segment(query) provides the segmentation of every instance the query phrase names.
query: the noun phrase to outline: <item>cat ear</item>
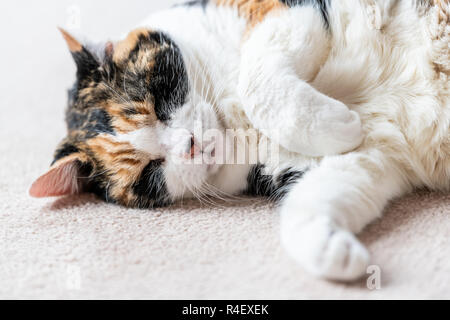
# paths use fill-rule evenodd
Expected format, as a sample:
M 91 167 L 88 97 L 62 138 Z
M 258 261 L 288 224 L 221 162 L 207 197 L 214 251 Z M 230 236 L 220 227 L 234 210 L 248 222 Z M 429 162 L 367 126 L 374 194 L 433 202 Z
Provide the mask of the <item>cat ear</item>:
M 82 154 L 78 153 L 74 153 L 59 160 L 54 163 L 47 173 L 44 174 L 33 183 L 29 191 L 30 196 L 38 198 L 49 197 L 77 194 L 82 192 L 83 182 L 80 176 L 80 169 L 84 158 Z
M 114 46 L 112 42 L 97 44 L 87 43 L 83 44 L 79 41 L 73 36 L 65 30 L 61 28 L 58 28 L 66 42 L 75 62 L 77 66 L 78 77 L 82 77 L 90 74 L 94 71 L 98 69 L 103 62 L 107 59 L 111 59 L 114 51 Z
M 83 47 L 81 43 L 77 40 L 70 34 L 65 30 L 62 28 L 58 27 L 58 29 L 61 33 L 67 44 L 69 49 L 71 53 L 79 52 L 83 50 Z
M 93 54 L 86 49 L 81 43 L 65 30 L 59 27 L 59 29 L 66 42 L 74 60 L 76 64 L 77 68 L 77 78 L 82 79 L 86 78 L 99 68 L 100 64 Z

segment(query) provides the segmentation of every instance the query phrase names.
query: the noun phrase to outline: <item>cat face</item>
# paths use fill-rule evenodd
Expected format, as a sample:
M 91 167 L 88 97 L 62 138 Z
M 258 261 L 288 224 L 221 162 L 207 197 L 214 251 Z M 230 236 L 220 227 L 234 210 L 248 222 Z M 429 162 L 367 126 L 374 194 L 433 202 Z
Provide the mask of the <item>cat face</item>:
M 69 93 L 69 106 L 66 113 L 68 134 L 58 146 L 50 170 L 36 181 L 30 189 L 30 195 L 37 197 L 56 196 L 85 192 L 93 192 L 105 200 L 127 206 L 144 208 L 164 206 L 179 198 L 192 195 L 202 189 L 220 168 L 217 159 L 224 147 L 211 134 L 206 138 L 203 132 L 212 130 L 223 131 L 213 107 L 195 90 L 180 48 L 164 33 L 140 28 L 130 33 L 126 39 L 114 44 L 108 42 L 99 55 L 82 45 L 66 32 L 62 31 L 77 66 L 77 81 Z

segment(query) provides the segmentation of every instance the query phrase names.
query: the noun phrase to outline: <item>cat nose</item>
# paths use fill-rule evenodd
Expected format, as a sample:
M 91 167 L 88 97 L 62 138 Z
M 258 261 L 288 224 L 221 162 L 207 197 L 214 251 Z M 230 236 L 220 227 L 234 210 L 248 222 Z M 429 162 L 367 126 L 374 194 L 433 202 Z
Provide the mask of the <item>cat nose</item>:
M 190 156 L 192 159 L 195 155 L 195 141 L 193 135 L 190 140 L 190 148 L 189 150 Z
M 184 153 L 184 158 L 188 159 L 192 159 L 193 158 L 198 154 L 200 153 L 200 148 L 196 145 L 195 140 L 193 136 L 191 136 L 187 150 L 185 154 Z

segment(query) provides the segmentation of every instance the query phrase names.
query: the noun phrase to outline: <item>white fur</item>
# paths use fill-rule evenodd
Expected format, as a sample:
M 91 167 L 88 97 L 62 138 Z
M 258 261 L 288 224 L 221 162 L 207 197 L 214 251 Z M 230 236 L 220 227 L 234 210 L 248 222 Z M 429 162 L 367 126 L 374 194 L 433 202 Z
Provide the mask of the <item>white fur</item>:
M 322 277 L 340 280 L 352 280 L 362 275 L 369 263 L 369 255 L 353 234 L 359 232 L 368 224 L 382 214 L 383 209 L 389 201 L 418 187 L 427 187 L 438 190 L 450 190 L 450 98 L 448 80 L 450 72 L 449 26 L 450 6 L 444 1 L 441 9 L 416 6 L 416 1 L 362 0 L 333 1 L 330 16 L 331 33 L 327 34 L 322 28 L 319 15 L 310 7 L 295 8 L 267 18 L 245 38 L 246 24 L 233 9 L 208 6 L 205 11 L 199 7 L 179 7 L 151 16 L 143 25 L 170 33 L 182 49 L 195 93 L 202 102 L 187 104 L 183 117 L 178 117 L 179 126 L 191 130 L 192 123 L 183 123 L 183 119 L 199 119 L 198 115 L 189 117 L 198 104 L 202 105 L 202 119 L 209 119 L 208 127 L 231 128 L 256 128 L 281 144 L 280 162 L 266 161 L 268 172 L 276 172 L 286 167 L 311 168 L 288 194 L 281 208 L 281 235 L 283 244 L 291 256 L 314 274 Z M 200 188 L 204 180 L 225 193 L 238 194 L 245 188 L 249 165 L 222 165 L 211 175 L 204 167 L 193 169 L 182 166 L 182 183 L 176 166 L 166 170 L 172 191 L 178 198 L 187 195 L 182 188 Z M 353 150 L 344 155 L 319 158 L 307 157 Z M 360 146 L 362 137 L 360 118 L 365 138 Z
M 321 156 L 345 152 L 356 148 L 361 144 L 363 137 L 361 124 L 358 114 L 349 110 L 344 104 L 321 93 L 306 82 L 315 78 L 330 51 L 327 31 L 324 28 L 324 24 L 319 12 L 311 6 L 294 7 L 284 13 L 271 16 L 254 29 L 249 39 L 243 46 L 240 69 L 239 93 L 247 115 L 254 126 L 268 137 L 278 136 L 277 143 L 291 151 L 311 156 Z

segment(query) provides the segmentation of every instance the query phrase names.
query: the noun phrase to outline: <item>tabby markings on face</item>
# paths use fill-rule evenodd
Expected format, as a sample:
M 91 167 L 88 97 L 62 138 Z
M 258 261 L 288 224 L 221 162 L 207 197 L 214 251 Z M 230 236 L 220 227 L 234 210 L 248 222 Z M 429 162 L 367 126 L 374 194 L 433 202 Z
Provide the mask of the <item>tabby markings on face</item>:
M 126 39 L 115 44 L 107 43 L 101 55 L 96 55 L 66 32 L 61 30 L 77 66 L 77 78 L 73 88 L 69 90 L 69 104 L 66 114 L 68 133 L 55 152 L 53 163 L 48 173 L 36 181 L 31 190 L 36 196 L 48 196 L 85 191 L 93 192 L 109 202 L 138 207 L 152 207 L 165 205 L 171 200 L 166 187 L 161 167 L 164 160 L 156 155 L 136 149 L 130 142 L 117 140 L 117 136 L 133 132 L 142 128 L 150 128 L 169 121 L 172 115 L 185 101 L 188 91 L 187 75 L 182 56 L 176 44 L 165 34 L 145 29 L 139 29 L 130 33 Z M 66 187 L 58 191 L 50 186 L 57 180 Z

